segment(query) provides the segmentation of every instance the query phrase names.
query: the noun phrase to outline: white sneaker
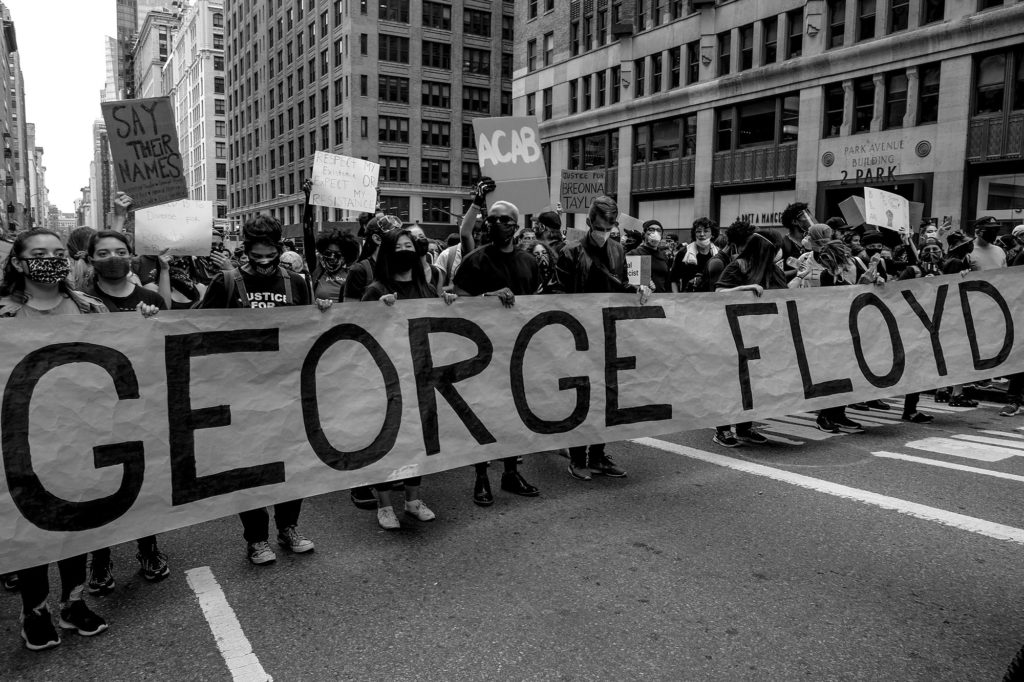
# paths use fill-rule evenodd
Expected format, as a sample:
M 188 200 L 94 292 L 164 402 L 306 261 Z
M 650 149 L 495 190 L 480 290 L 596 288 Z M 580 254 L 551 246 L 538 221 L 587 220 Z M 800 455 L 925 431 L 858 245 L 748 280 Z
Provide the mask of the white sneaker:
M 251 563 L 255 565 L 263 565 L 276 561 L 276 555 L 270 547 L 268 542 L 262 541 L 263 542 L 252 543 L 248 545 L 248 557 Z
M 377 513 L 378 522 L 381 528 L 388 530 L 393 530 L 400 529 L 401 525 L 392 507 L 390 506 L 378 508 Z
M 420 500 L 415 500 L 405 502 L 405 512 L 411 515 L 420 521 L 433 521 L 437 516 Z

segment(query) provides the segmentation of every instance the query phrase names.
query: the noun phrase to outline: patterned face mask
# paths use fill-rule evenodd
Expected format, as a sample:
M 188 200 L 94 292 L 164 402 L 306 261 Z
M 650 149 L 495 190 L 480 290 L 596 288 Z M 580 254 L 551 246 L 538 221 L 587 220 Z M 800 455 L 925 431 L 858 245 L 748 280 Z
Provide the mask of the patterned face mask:
M 25 258 L 21 259 L 25 266 L 25 274 L 26 278 L 35 282 L 46 284 L 54 284 L 66 279 L 70 272 L 70 265 L 66 257 L 55 257 Z

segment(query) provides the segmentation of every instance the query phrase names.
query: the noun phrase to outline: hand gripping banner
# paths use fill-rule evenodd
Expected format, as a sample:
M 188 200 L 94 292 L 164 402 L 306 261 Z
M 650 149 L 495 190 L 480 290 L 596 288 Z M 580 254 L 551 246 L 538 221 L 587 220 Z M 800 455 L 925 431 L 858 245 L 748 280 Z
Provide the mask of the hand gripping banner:
M 0 488 L 0 573 L 287 500 L 448 469 L 506 456 L 773 417 L 1024 371 L 1024 351 L 1014 335 L 1021 322 L 1024 279 L 1012 269 L 995 273 L 930 278 L 876 287 L 857 286 L 727 294 L 654 295 L 645 307 L 630 295 L 521 297 L 509 311 L 492 298 L 460 299 L 450 306 L 436 300 L 400 301 L 390 308 L 374 303 L 337 305 L 325 314 L 309 309 L 166 312 L 149 321 L 127 314 L 2 321 L 5 342 L 0 349 L 2 484 Z

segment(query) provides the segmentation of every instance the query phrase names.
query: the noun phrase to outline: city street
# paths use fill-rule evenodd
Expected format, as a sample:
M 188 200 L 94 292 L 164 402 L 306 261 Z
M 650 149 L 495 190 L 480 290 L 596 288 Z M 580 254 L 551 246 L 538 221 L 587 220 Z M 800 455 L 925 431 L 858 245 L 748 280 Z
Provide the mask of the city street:
M 374 512 L 356 510 L 343 492 L 311 499 L 305 505 L 299 527 L 318 544 L 315 553 L 292 557 L 279 550 L 276 565 L 249 566 L 236 517 L 160 536 L 174 573 L 163 583 L 148 584 L 137 575 L 134 545 L 114 549 L 116 591 L 90 603 L 111 622 L 109 631 L 91 640 L 69 634 L 58 649 L 33 654 L 20 646 L 17 595 L 0 596 L 0 680 L 260 680 L 259 669 L 276 680 L 377 679 L 460 680 L 998 680 L 1024 640 L 1024 602 L 1019 571 L 1024 543 L 1024 418 L 1003 418 L 991 402 L 974 409 L 947 407 L 923 395 L 921 409 L 937 418 L 930 426 L 900 423 L 898 400 L 890 411 L 848 412 L 868 428 L 864 435 L 832 435 L 813 429 L 813 416 L 797 415 L 764 423 L 769 446 L 726 449 L 711 443 L 711 429 L 610 446 L 609 452 L 630 474 L 624 479 L 573 480 L 556 452 L 527 456 L 522 472 L 543 491 L 538 499 L 517 498 L 499 491 L 500 464 L 490 470 L 497 503 L 483 510 L 471 502 L 473 474 L 468 467 L 425 479 L 424 498 L 439 516 L 432 524 L 404 519 L 401 532 L 379 530 Z

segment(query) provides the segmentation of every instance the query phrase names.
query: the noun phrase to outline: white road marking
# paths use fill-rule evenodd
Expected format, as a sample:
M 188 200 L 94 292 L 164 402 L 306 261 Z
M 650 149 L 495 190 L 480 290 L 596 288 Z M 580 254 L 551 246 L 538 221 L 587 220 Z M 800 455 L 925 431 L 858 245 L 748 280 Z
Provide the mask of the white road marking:
M 816 441 L 824 440 L 841 434 L 828 434 L 817 429 L 813 424 L 797 419 L 786 417 L 781 417 L 764 421 L 767 425 L 764 429 L 778 432 L 784 434 Z
M 998 438 L 992 438 L 984 436 L 979 436 L 968 434 L 955 434 L 951 437 L 961 440 L 989 445 L 994 445 L 1014 449 L 1024 449 L 1024 443 Z M 1024 452 L 1019 452 L 1018 455 L 1024 456 Z
M 1018 439 L 1024 439 L 1024 434 L 1018 434 L 1010 432 L 1001 431 L 995 430 L 987 430 L 983 429 L 979 432 L 994 435 L 995 435 L 1007 438 Z
M 185 572 L 188 583 L 196 595 L 205 617 L 213 633 L 219 650 L 235 682 L 272 682 L 272 677 L 265 672 L 253 651 L 250 643 L 246 637 L 234 612 L 209 567 L 198 567 Z
M 732 458 L 653 438 L 638 438 L 631 442 L 716 465 L 794 485 L 841 498 L 855 501 L 992 538 L 1024 545 L 1024 530 L 900 499 L 842 485 L 791 472 Z
M 871 453 L 879 457 L 900 460 L 966 472 L 990 476 L 1003 479 L 1024 482 L 1024 476 L 986 469 L 974 467 L 898 453 L 880 451 Z
M 1020 451 L 1008 448 L 969 442 L 951 438 L 931 437 L 907 443 L 905 447 L 936 453 L 943 454 L 989 462 L 996 462 L 1013 456 L 1020 455 Z

